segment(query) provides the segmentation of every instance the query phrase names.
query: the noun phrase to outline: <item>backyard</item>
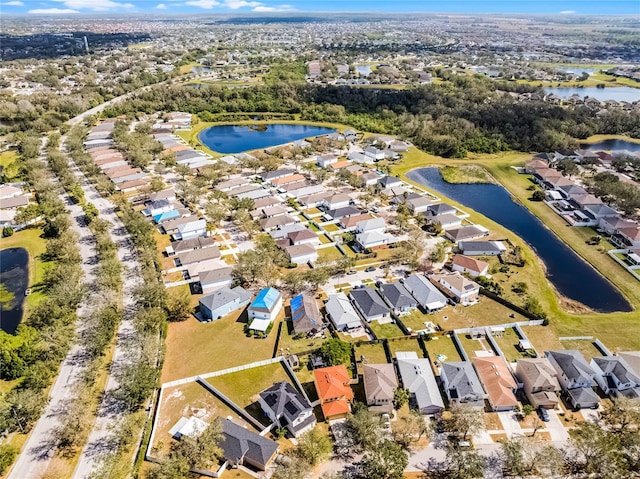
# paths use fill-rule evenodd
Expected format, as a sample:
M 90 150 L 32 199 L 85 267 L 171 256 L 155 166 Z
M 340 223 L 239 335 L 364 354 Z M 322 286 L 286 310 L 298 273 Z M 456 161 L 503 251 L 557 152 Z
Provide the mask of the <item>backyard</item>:
M 462 359 L 451 337 L 444 335 L 440 336 L 436 336 L 424 343 L 432 363 L 436 361 L 439 355 L 446 357 L 441 362 L 457 362 L 462 360 Z
M 591 340 L 570 340 L 568 341 L 561 341 L 561 342 L 565 350 L 577 350 L 583 355 L 587 362 L 590 362 L 593 357 L 598 357 L 603 355 Z
M 512 362 L 524 358 L 531 357 L 525 352 L 521 352 L 517 347 L 519 343 L 520 339 L 514 328 L 505 328 L 505 331 L 503 335 L 495 335 L 493 338 L 502 351 L 507 361 Z
M 424 357 L 424 353 L 417 338 L 407 338 L 407 339 L 391 341 L 388 341 L 388 347 L 393 358 L 396 358 L 396 353 L 400 351 L 405 352 L 411 351 L 416 352 L 419 358 Z
M 404 334 L 398 325 L 394 323 L 379 324 L 377 321 L 372 321 L 369 325 L 377 337 L 378 339 L 399 337 L 404 335 Z

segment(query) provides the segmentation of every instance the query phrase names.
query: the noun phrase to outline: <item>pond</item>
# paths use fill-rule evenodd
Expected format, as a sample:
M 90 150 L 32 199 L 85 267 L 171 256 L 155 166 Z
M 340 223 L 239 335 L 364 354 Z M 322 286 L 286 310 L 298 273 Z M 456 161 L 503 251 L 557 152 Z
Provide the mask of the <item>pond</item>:
M 532 247 L 545 264 L 548 278 L 561 294 L 600 312 L 631 311 L 631 306 L 614 286 L 591 266 L 579 257 L 536 217 L 523 206 L 514 202 L 507 190 L 501 186 L 492 184 L 452 184 L 444 182 L 437 168 L 420 168 L 407 173 L 409 178 L 481 213 L 518 235 Z
M 355 68 L 358 74 L 361 76 L 367 77 L 368 76 L 372 73 L 372 69 L 370 65 L 359 65 L 355 67 Z
M 3 284 L 7 290 L 15 295 L 11 310 L 1 312 L 0 325 L 0 329 L 12 334 L 14 333 L 22 318 L 23 310 L 23 305 L 25 298 L 25 291 L 28 287 L 29 278 L 28 265 L 29 256 L 27 250 L 23 248 L 7 248 L 0 251 L 0 284 Z
M 577 94 L 583 98 L 587 96 L 602 101 L 610 100 L 632 102 L 640 100 L 640 89 L 629 87 L 609 87 L 605 88 L 589 87 L 578 88 L 564 87 L 555 87 L 553 88 L 545 88 L 546 93 L 552 93 L 562 98 L 568 98 L 575 94 Z
M 608 139 L 595 143 L 584 143 L 580 145 L 581 148 L 594 151 L 625 151 L 636 152 L 640 151 L 640 143 L 638 143 L 617 139 Z
M 229 125 L 213 126 L 202 131 L 199 135 L 200 142 L 213 151 L 225 154 L 230 154 L 276 146 L 311 137 L 333 133 L 334 129 L 309 125 L 291 124 L 268 124 L 264 125 Z

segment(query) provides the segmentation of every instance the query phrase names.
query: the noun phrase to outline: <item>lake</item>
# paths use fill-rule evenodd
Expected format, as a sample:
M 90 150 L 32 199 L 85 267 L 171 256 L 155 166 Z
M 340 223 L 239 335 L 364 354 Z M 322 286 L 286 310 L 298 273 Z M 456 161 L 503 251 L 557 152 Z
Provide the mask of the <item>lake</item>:
M 359 65 L 355 67 L 355 68 L 358 74 L 361 76 L 367 77 L 368 76 L 372 73 L 372 69 L 370 65 Z
M 213 151 L 225 154 L 231 154 L 246 151 L 271 147 L 288 143 L 293 141 L 311 137 L 333 133 L 334 129 L 308 125 L 290 124 L 269 124 L 265 125 L 229 125 L 213 126 L 202 131 L 199 135 L 200 142 Z
M 615 139 L 609 139 L 594 143 L 584 143 L 580 145 L 581 148 L 593 151 L 620 151 L 627 150 L 625 151 L 635 152 L 640 151 L 640 143 L 636 143 L 623 140 Z
M 583 98 L 587 96 L 602 101 L 610 100 L 632 102 L 640 100 L 640 89 L 629 87 L 612 87 L 602 88 L 590 87 L 576 88 L 555 87 L 551 88 L 545 88 L 546 93 L 552 93 L 562 98 L 568 98 L 575 94 L 577 94 Z
M 25 298 L 25 290 L 27 289 L 29 280 L 28 267 L 29 256 L 27 250 L 23 248 L 7 248 L 0 251 L 0 281 L 6 288 L 9 291 L 15 295 L 14 303 L 12 309 L 7 311 L 2 310 L 0 321 L 0 329 L 12 334 L 14 333 L 22 318 L 23 312 L 23 305 Z
M 622 311 L 627 312 L 632 310 L 630 305 L 616 288 L 565 244 L 535 216 L 523 206 L 514 202 L 506 189 L 501 186 L 492 184 L 452 184 L 444 182 L 437 168 L 421 168 L 409 172 L 407 176 L 414 181 L 433 189 L 450 198 L 479 212 L 515 233 L 530 245 L 545 264 L 548 278 L 561 294 L 569 298 L 580 302 L 596 311 L 605 312 Z

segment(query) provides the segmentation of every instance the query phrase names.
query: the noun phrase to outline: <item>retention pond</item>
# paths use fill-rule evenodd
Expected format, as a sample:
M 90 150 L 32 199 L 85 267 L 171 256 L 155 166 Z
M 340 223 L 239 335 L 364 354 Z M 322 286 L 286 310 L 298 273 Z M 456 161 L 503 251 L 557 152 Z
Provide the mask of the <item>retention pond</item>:
M 0 329 L 8 333 L 13 334 L 21 321 L 23 313 L 23 306 L 25 298 L 25 292 L 28 286 L 29 278 L 28 264 L 29 256 L 27 250 L 23 248 L 7 248 L 0 251 L 0 282 L 14 297 L 9 309 L 0 311 Z

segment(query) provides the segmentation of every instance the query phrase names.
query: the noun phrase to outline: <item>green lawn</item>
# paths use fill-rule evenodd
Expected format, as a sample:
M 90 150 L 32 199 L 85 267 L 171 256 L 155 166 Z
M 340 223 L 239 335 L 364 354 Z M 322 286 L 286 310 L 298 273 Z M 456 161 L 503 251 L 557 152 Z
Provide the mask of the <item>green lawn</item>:
M 445 182 L 452 183 L 461 183 L 465 184 L 476 183 L 491 183 L 492 180 L 485 169 L 474 165 L 464 165 L 462 166 L 446 166 L 440 168 L 440 172 Z
M 376 321 L 372 321 L 370 324 L 371 329 L 374 331 L 378 339 L 399 337 L 404 335 L 402 331 L 398 325 L 393 323 L 380 324 Z
M 41 256 L 46 251 L 46 242 L 42 237 L 42 230 L 38 228 L 29 228 L 15 233 L 11 237 L 5 238 L 0 238 L 0 249 L 20 247 L 25 248 L 29 254 L 29 285 L 32 289 L 32 293 L 27 298 L 25 304 L 25 314 L 27 314 L 29 308 L 35 305 L 42 299 L 43 295 L 39 287 L 40 282 L 42 281 L 46 270 L 52 266 L 52 262 L 44 261 Z
M 318 237 L 321 244 L 328 244 L 332 242 L 332 240 L 328 238 L 325 234 L 319 234 Z
M 567 223 L 543 203 L 528 200 L 532 193 L 526 189 L 532 184 L 528 175 L 519 175 L 511 166 L 522 166 L 526 160 L 531 159 L 532 154 L 512 151 L 491 155 L 474 154 L 463 160 L 448 160 L 412 148 L 393 169 L 392 173 L 410 182 L 406 177 L 407 172 L 417 167 L 470 164 L 482 166 L 519 201 L 537 216 L 567 244 L 617 286 L 636 309 L 640 306 L 640 289 L 635 281 L 630 281 L 628 272 L 613 261 L 604 251 L 605 246 L 589 246 L 584 242 L 592 233 L 586 228 L 570 228 Z M 546 278 L 539 258 L 521 239 L 507 229 L 472 210 L 464 207 L 470 215 L 470 220 L 481 224 L 503 238 L 508 238 L 522 249 L 527 266 L 519 269 L 518 280 L 528 284 L 529 294 L 538 298 L 549 316 L 551 326 L 558 335 L 567 336 L 579 334 L 593 335 L 611 346 L 624 350 L 640 350 L 640 335 L 620 335 L 618 331 L 632 331 L 637 325 L 637 312 L 625 313 L 595 313 L 559 296 Z M 455 206 L 462 206 L 447 198 L 442 199 Z M 484 322 L 494 318 L 479 318 Z M 504 322 L 502 317 L 496 322 Z M 425 190 L 429 189 L 416 185 Z
M 425 314 L 418 310 L 413 310 L 410 314 L 406 315 L 400 317 L 400 319 L 405 326 L 415 332 L 422 330 L 426 328 L 424 323 L 430 321 L 435 324 L 436 314 Z
M 540 356 L 546 351 L 560 350 L 565 349 L 563 342 L 559 341 L 558 337 L 553 329 L 548 326 L 526 326 L 521 328 Z
M 6 178 L 10 182 L 14 180 L 18 179 L 19 173 L 19 169 L 18 165 L 16 161 L 17 157 L 17 153 L 13 150 L 8 150 L 0 153 L 0 164 L 3 168 L 2 173 Z
M 485 338 L 479 339 L 472 339 L 466 334 L 458 334 L 457 336 L 468 357 L 470 360 L 477 356 L 476 353 L 482 351 L 494 352 L 489 343 Z
M 344 255 L 339 251 L 337 247 L 333 246 L 326 248 L 318 249 L 319 260 L 330 261 L 334 261 L 341 258 Z
M 288 320 L 283 323 L 281 335 L 279 344 L 279 348 L 286 352 L 288 348 L 291 353 L 295 354 L 302 351 L 314 350 L 319 348 L 324 340 L 321 338 L 306 338 L 294 339 L 294 334 L 291 320 Z
M 424 353 L 417 339 L 415 338 L 410 339 L 395 341 L 389 341 L 388 344 L 392 357 L 395 357 L 397 352 L 400 351 L 406 352 L 407 351 L 412 351 L 416 352 L 419 358 L 424 357 Z
M 425 343 L 425 346 L 432 362 L 435 361 L 439 354 L 446 356 L 446 362 L 454 362 L 461 361 L 462 359 L 455 346 L 450 336 L 436 336 Z
M 202 323 L 191 317 L 183 322 L 169 324 L 166 345 L 166 352 L 162 375 L 162 382 L 166 382 L 237 366 L 251 362 L 271 358 L 274 351 L 277 323 L 267 339 L 247 338 L 243 330 L 246 319 L 246 312 L 238 312 L 210 323 Z
M 354 346 L 356 362 L 360 362 L 363 355 L 366 363 L 371 364 L 376 364 L 387 363 L 387 360 L 383 344 L 381 343 L 374 343 L 370 344 L 362 344 Z
M 576 350 L 580 351 L 589 363 L 593 357 L 597 357 L 602 356 L 602 354 L 592 341 L 586 340 L 573 340 L 569 341 L 560 341 L 566 350 Z
M 506 359 L 510 362 L 512 362 L 518 359 L 529 357 L 526 353 L 521 352 L 516 346 L 518 345 L 520 339 L 517 334 L 514 328 L 506 328 L 503 336 L 494 336 L 494 339 L 502 351 Z

